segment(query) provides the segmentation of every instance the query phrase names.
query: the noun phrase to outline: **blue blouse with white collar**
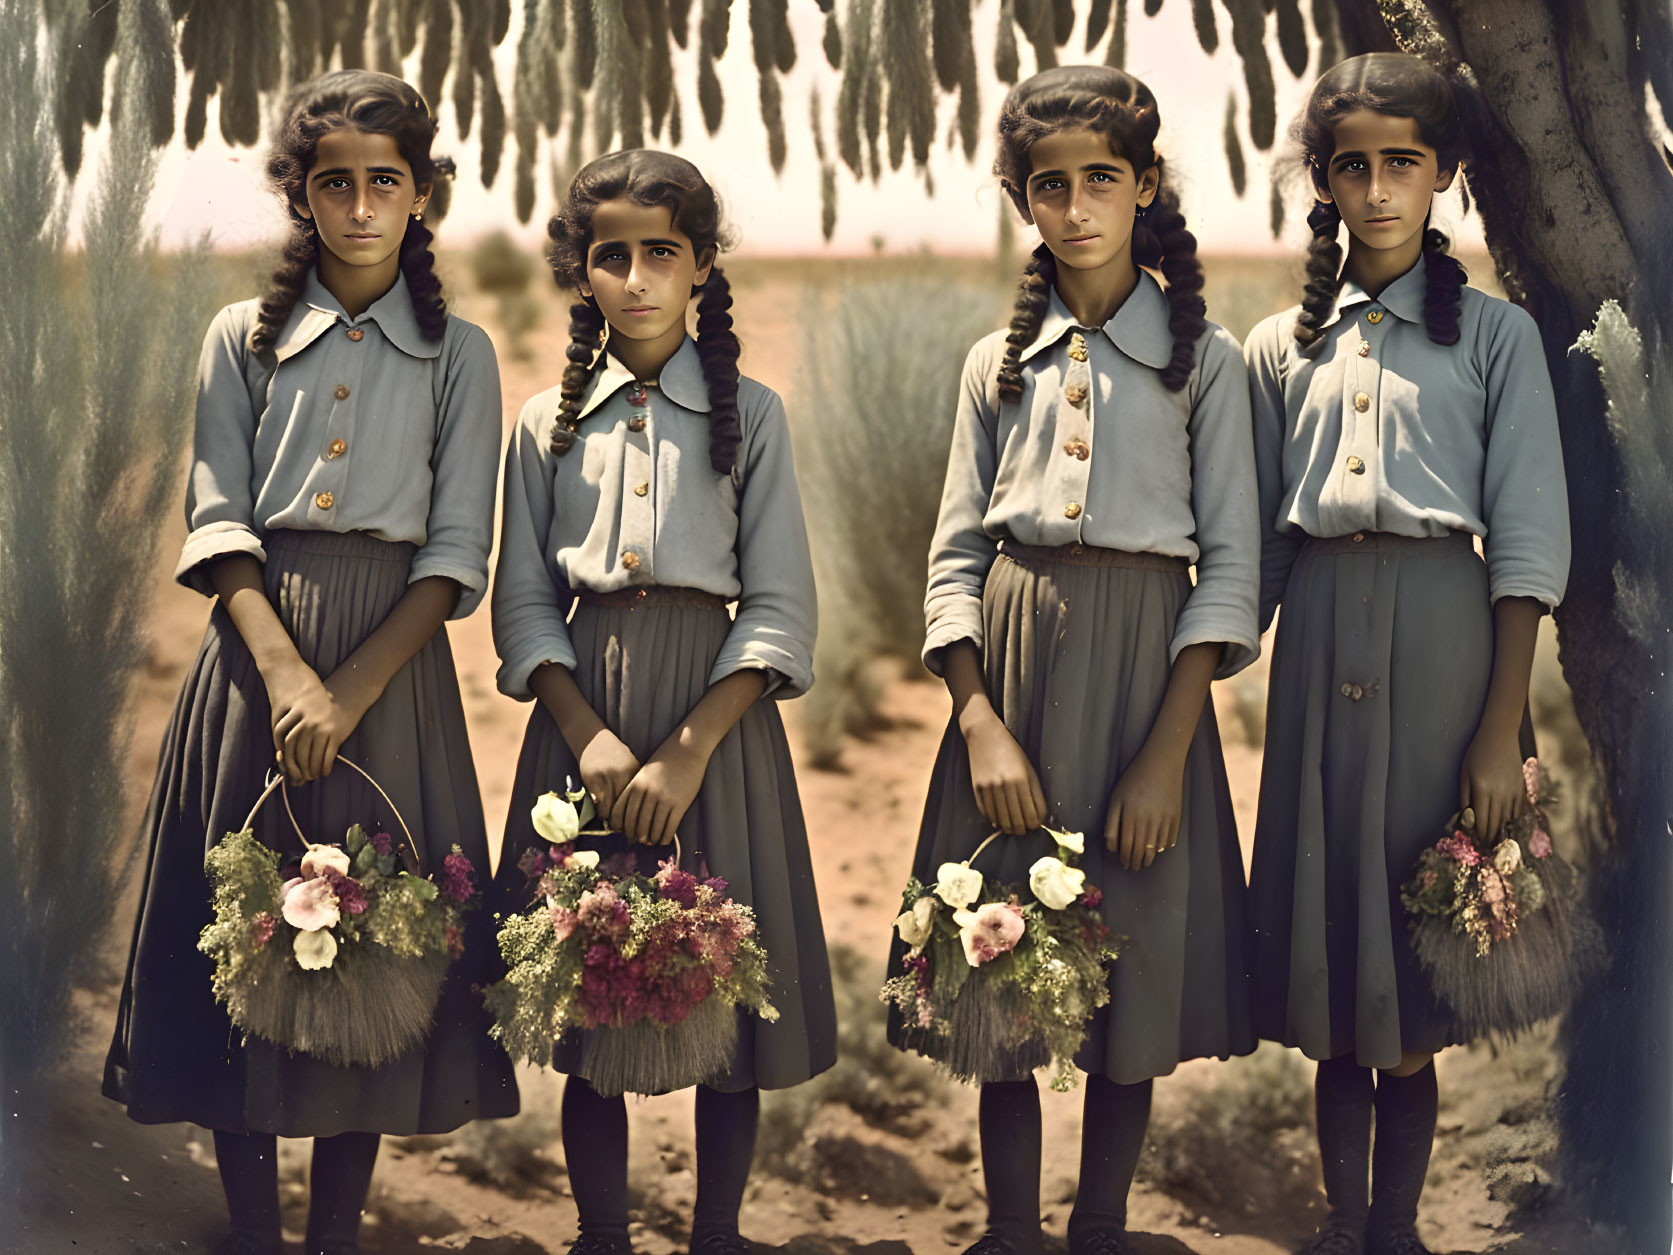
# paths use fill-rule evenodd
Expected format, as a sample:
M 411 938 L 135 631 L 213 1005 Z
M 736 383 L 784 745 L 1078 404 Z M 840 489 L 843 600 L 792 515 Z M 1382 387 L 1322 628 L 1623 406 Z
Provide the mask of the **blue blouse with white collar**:
M 996 382 L 1007 332 L 997 331 L 975 344 L 965 365 L 938 524 L 931 550 L 926 606 L 925 664 L 939 675 L 944 647 L 964 638 L 982 646 L 982 590 L 1002 538 L 1037 546 L 1080 545 L 1178 557 L 1195 565 L 1195 586 L 1178 617 L 1169 658 L 1191 643 L 1222 643 L 1221 676 L 1232 675 L 1259 655 L 1256 622 L 1259 551 L 1248 383 L 1236 339 L 1212 322 L 1195 346 L 1195 364 L 1185 389 L 1171 392 L 1160 382 L 1173 350 L 1167 298 L 1158 280 L 1143 270 L 1136 288 L 1101 329 L 1079 328 L 1054 290 L 1037 339 L 1021 354 L 1021 400 L 1000 402 Z
M 439 342 L 423 338 L 403 276 L 358 318 L 352 318 L 312 274 L 269 354 L 256 355 L 248 346 L 260 306 L 255 299 L 228 306 L 211 323 L 200 362 L 193 459 L 185 507 L 190 531 L 175 573 L 180 582 L 212 596 L 204 563 L 237 552 L 265 561 L 264 536 L 277 529 L 358 532 L 417 546 L 408 581 L 443 575 L 463 587 L 452 617 L 468 615 L 486 593 L 502 415 L 498 367 L 491 341 L 480 328 L 450 315 Z

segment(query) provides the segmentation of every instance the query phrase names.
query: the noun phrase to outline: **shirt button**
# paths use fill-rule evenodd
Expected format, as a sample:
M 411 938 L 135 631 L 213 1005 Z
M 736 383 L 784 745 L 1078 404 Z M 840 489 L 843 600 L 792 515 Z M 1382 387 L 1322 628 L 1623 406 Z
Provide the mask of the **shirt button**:
M 347 399 L 350 394 L 350 390 L 348 386 L 344 384 L 338 384 L 334 390 L 334 396 L 339 401 Z
M 1379 308 L 1372 308 L 1367 315 L 1367 320 L 1374 325 L 1380 323 L 1383 319 L 1385 311 Z
M 621 566 L 631 572 L 637 570 L 640 564 L 639 554 L 631 550 L 624 550 L 620 557 Z
M 1365 469 L 1365 464 L 1362 459 L 1357 456 L 1350 456 L 1347 460 L 1346 465 L 1348 470 L 1354 474 L 1363 474 Z
M 1067 441 L 1063 447 L 1065 453 L 1080 460 L 1088 460 L 1090 452 L 1089 445 L 1082 439 L 1077 438 Z
M 1370 398 L 1368 394 L 1363 392 L 1358 392 L 1354 398 L 1354 406 L 1357 411 L 1362 413 L 1368 411 L 1370 404 Z
M 334 504 L 334 494 L 328 490 L 317 494 L 314 500 L 316 507 L 322 510 L 330 510 Z
M 1358 355 L 1362 357 L 1368 356 L 1370 351 L 1370 343 L 1362 340 L 1358 347 Z
M 629 430 L 635 432 L 640 432 L 644 430 L 646 423 L 644 416 L 640 415 L 636 415 L 629 419 L 627 425 Z
M 1071 501 L 1065 508 L 1064 512 L 1066 517 L 1072 520 L 1078 518 L 1082 512 L 1082 507 L 1079 503 Z
M 329 446 L 326 455 L 327 460 L 335 459 L 343 455 L 346 451 L 348 446 L 345 440 L 339 437 L 333 440 Z
M 1088 384 L 1081 382 L 1072 382 L 1064 386 L 1064 399 L 1073 407 L 1080 408 L 1086 403 L 1089 393 Z
M 1352 535 L 1351 539 L 1353 543 L 1358 544 L 1363 542 L 1365 538 L 1365 532 L 1357 532 Z
M 351 328 L 346 331 L 347 336 L 351 341 L 358 342 L 362 340 L 365 334 L 363 329 L 359 328 Z
M 1072 335 L 1068 351 L 1068 357 L 1078 362 L 1084 362 L 1088 360 L 1088 352 L 1086 340 L 1082 334 L 1077 331 Z
M 643 497 L 647 495 L 648 491 L 648 483 L 640 483 L 634 487 L 633 491 L 636 496 Z

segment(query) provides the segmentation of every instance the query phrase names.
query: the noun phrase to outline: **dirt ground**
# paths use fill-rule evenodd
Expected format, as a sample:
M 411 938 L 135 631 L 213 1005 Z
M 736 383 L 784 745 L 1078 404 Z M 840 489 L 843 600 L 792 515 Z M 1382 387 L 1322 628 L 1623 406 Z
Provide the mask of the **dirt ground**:
M 826 1078 L 765 1103 L 761 1149 L 742 1216 L 745 1232 L 768 1249 L 799 1254 L 929 1255 L 961 1249 L 981 1231 L 984 1202 L 976 1152 L 974 1095 L 883 1046 L 875 990 L 948 700 L 938 685 L 897 678 L 886 691 L 887 728 L 846 748 L 841 772 L 802 771 L 800 781 L 845 1022 L 842 1063 Z M 1151 1139 L 1131 1202 L 1131 1223 L 1148 1255 L 1277 1255 L 1307 1235 L 1323 1208 L 1311 1131 L 1310 1069 L 1289 1053 L 1268 1046 L 1250 1060 L 1188 1064 L 1158 1085 Z M 42 1097 L 48 1130 L 31 1145 L 28 1213 L 0 1226 L 0 1248 L 17 1252 L 107 1255 L 207 1250 L 223 1229 L 224 1212 L 207 1134 L 187 1126 L 139 1127 L 96 1092 L 117 991 L 109 984 L 81 993 L 86 1029 Z M 1424 1203 L 1422 1234 L 1437 1251 L 1575 1252 L 1612 1249 L 1566 1217 L 1553 1173 L 1546 1095 L 1559 1064 L 1549 1031 L 1496 1050 L 1484 1044 L 1441 1056 L 1441 1128 Z M 522 1116 L 449 1136 L 385 1142 L 363 1237 L 367 1255 L 430 1249 L 492 1255 L 560 1252 L 574 1236 L 574 1213 L 557 1138 L 559 1081 L 548 1073 L 524 1073 Z M 694 1188 L 689 1095 L 638 1102 L 631 1110 L 635 1245 L 645 1255 L 682 1251 Z M 185 529 L 175 518 L 160 544 L 151 658 L 133 693 L 137 729 L 128 766 L 132 815 L 140 814 L 168 710 L 201 635 L 208 604 L 166 579 Z M 497 695 L 487 612 L 450 626 L 491 834 L 502 826 L 526 709 Z M 739 282 L 745 371 L 784 392 L 791 385 L 800 278 Z M 1077 1096 L 1046 1093 L 1045 1227 L 1060 1243 L 1074 1188 L 1080 1119 Z M 1240 731 L 1259 712 L 1260 674 L 1216 690 L 1241 832 L 1248 842 L 1258 781 L 1259 756 Z M 556 299 L 543 295 L 547 320 L 531 337 L 529 359 L 501 352 L 507 426 L 526 396 L 552 382 L 565 338 Z M 301 1240 L 307 1142 L 283 1144 L 282 1176 L 289 1239 Z M 466 296 L 461 313 L 494 327 L 493 305 Z M 113 971 L 131 924 L 126 911 L 111 930 Z

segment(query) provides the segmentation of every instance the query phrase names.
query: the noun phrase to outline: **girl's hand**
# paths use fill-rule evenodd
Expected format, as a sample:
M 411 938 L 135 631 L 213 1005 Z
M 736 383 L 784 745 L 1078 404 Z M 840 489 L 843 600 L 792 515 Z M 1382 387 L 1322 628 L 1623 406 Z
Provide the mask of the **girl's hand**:
M 1123 868 L 1135 871 L 1149 866 L 1160 853 L 1176 845 L 1181 822 L 1184 764 L 1142 751 L 1117 781 L 1111 799 L 1104 830 L 1105 849 L 1117 855 Z
M 580 754 L 578 766 L 583 786 L 591 793 L 599 816 L 608 818 L 628 784 L 642 768 L 635 756 L 618 737 L 602 726 L 587 743 Z
M 1504 734 L 1484 727 L 1477 732 L 1464 757 L 1460 782 L 1460 806 L 1473 808 L 1475 815 L 1475 834 L 1485 841 L 1496 841 L 1502 826 L 1521 813 L 1527 805 L 1519 741 L 1515 733 Z
M 619 794 L 608 814 L 609 826 L 624 832 L 631 841 L 651 845 L 667 845 L 674 839 L 679 824 L 696 797 L 704 778 L 710 756 L 692 747 L 679 744 L 674 737 L 659 748 Z
M 334 692 L 312 669 L 301 663 L 283 674 L 268 688 L 273 715 L 273 738 L 287 782 L 298 785 L 329 776 L 341 746 L 363 718 L 367 707 L 350 694 Z
M 1018 743 L 1000 719 L 991 712 L 973 720 L 964 733 L 968 751 L 975 797 L 980 812 L 989 823 L 1007 835 L 1023 835 L 1042 825 L 1049 814 L 1035 769 Z

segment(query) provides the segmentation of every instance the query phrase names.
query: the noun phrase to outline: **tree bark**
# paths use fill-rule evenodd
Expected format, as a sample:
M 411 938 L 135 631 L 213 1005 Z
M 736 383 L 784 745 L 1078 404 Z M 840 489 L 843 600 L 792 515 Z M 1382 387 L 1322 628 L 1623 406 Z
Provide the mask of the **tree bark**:
M 1336 0 L 1349 51 L 1404 46 L 1435 61 L 1454 60 L 1475 76 L 1486 111 L 1468 180 L 1506 290 L 1539 319 L 1558 402 L 1570 495 L 1574 558 L 1567 594 L 1557 614 L 1562 665 L 1601 775 L 1607 804 L 1608 854 L 1592 880 L 1593 906 L 1612 946 L 1608 964 L 1573 1008 L 1567 1026 L 1568 1061 L 1557 1104 L 1570 1183 L 1593 1220 L 1622 1226 L 1632 1251 L 1666 1251 L 1670 1240 L 1668 1175 L 1673 1167 L 1673 1095 L 1665 1046 L 1673 1013 L 1668 955 L 1673 714 L 1665 689 L 1672 608 L 1654 563 L 1664 567 L 1673 521 L 1665 509 L 1625 491 L 1627 462 L 1647 441 L 1611 434 L 1596 366 L 1571 348 L 1607 298 L 1617 299 L 1647 340 L 1673 327 L 1673 288 L 1666 270 L 1673 225 L 1673 181 L 1647 117 L 1645 95 L 1632 64 L 1633 21 L 1669 25 L 1669 15 L 1587 0 Z M 1650 589 L 1656 604 L 1626 613 L 1622 588 Z M 1668 32 L 1660 28 L 1644 37 L 1667 48 Z M 1643 622 L 1661 625 L 1659 632 L 1634 631 Z

